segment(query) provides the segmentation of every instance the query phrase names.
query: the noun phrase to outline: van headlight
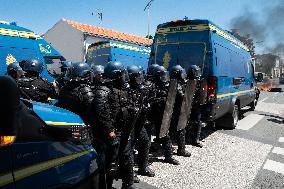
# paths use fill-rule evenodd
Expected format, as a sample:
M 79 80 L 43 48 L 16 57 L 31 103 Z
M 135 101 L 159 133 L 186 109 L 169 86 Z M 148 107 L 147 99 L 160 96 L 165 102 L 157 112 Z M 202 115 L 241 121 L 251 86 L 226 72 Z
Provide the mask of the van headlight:
M 71 134 L 72 132 L 72 137 L 73 139 L 81 142 L 84 143 L 90 144 L 92 140 L 91 133 L 91 127 L 87 125 L 72 125 L 70 128 Z

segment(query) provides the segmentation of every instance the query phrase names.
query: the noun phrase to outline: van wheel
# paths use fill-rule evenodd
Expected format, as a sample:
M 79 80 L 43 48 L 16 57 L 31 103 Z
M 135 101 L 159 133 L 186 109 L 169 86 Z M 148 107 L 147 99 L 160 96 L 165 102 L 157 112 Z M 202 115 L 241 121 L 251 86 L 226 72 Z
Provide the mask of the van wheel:
M 257 103 L 257 99 L 253 99 L 255 100 L 249 104 L 250 108 L 249 110 L 252 111 L 254 111 L 256 107 Z
M 227 115 L 222 118 L 221 119 L 222 123 L 223 122 L 222 126 L 227 128 L 230 129 L 235 129 L 239 120 L 239 109 L 238 105 L 235 104 L 233 108 L 233 109 L 232 113 L 231 113 Z

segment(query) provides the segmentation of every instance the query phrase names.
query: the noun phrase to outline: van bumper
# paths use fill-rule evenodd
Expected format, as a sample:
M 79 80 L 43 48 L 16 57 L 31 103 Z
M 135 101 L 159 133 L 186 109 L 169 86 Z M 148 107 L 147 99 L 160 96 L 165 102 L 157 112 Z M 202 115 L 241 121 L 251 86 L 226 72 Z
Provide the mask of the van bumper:
M 219 118 L 223 116 L 230 111 L 232 107 L 231 104 L 232 104 L 231 101 L 233 100 L 229 99 L 225 99 L 223 100 L 218 102 L 214 104 L 207 104 L 202 107 L 201 108 L 202 116 L 202 120 L 206 122 L 214 121 Z

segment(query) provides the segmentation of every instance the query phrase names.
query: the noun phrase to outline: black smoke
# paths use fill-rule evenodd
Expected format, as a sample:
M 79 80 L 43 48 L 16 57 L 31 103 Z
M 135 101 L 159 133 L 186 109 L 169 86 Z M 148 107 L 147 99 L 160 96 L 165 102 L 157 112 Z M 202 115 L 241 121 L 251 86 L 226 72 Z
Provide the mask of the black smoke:
M 284 1 L 278 0 L 280 1 L 269 1 L 269 3 L 262 3 L 264 4 L 260 12 L 255 12 L 249 7 L 245 7 L 241 14 L 231 20 L 231 29 L 237 29 L 238 33 L 244 36 L 248 35 L 252 37 L 257 46 L 261 46 L 264 51 L 268 53 L 279 54 L 284 54 Z

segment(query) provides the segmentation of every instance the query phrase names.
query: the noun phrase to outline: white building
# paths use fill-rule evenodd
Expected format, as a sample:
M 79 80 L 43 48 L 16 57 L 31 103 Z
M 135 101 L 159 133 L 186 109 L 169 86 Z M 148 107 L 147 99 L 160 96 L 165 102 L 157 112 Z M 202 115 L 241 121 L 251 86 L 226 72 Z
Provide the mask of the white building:
M 59 21 L 50 29 L 43 35 L 44 39 L 46 40 L 54 47 L 68 60 L 76 62 L 85 61 L 85 57 L 87 49 L 90 44 L 104 40 L 114 40 L 131 43 L 132 44 L 136 44 L 144 46 L 152 44 L 152 40 L 145 38 L 137 36 L 103 28 L 91 25 L 88 25 L 65 19 Z

